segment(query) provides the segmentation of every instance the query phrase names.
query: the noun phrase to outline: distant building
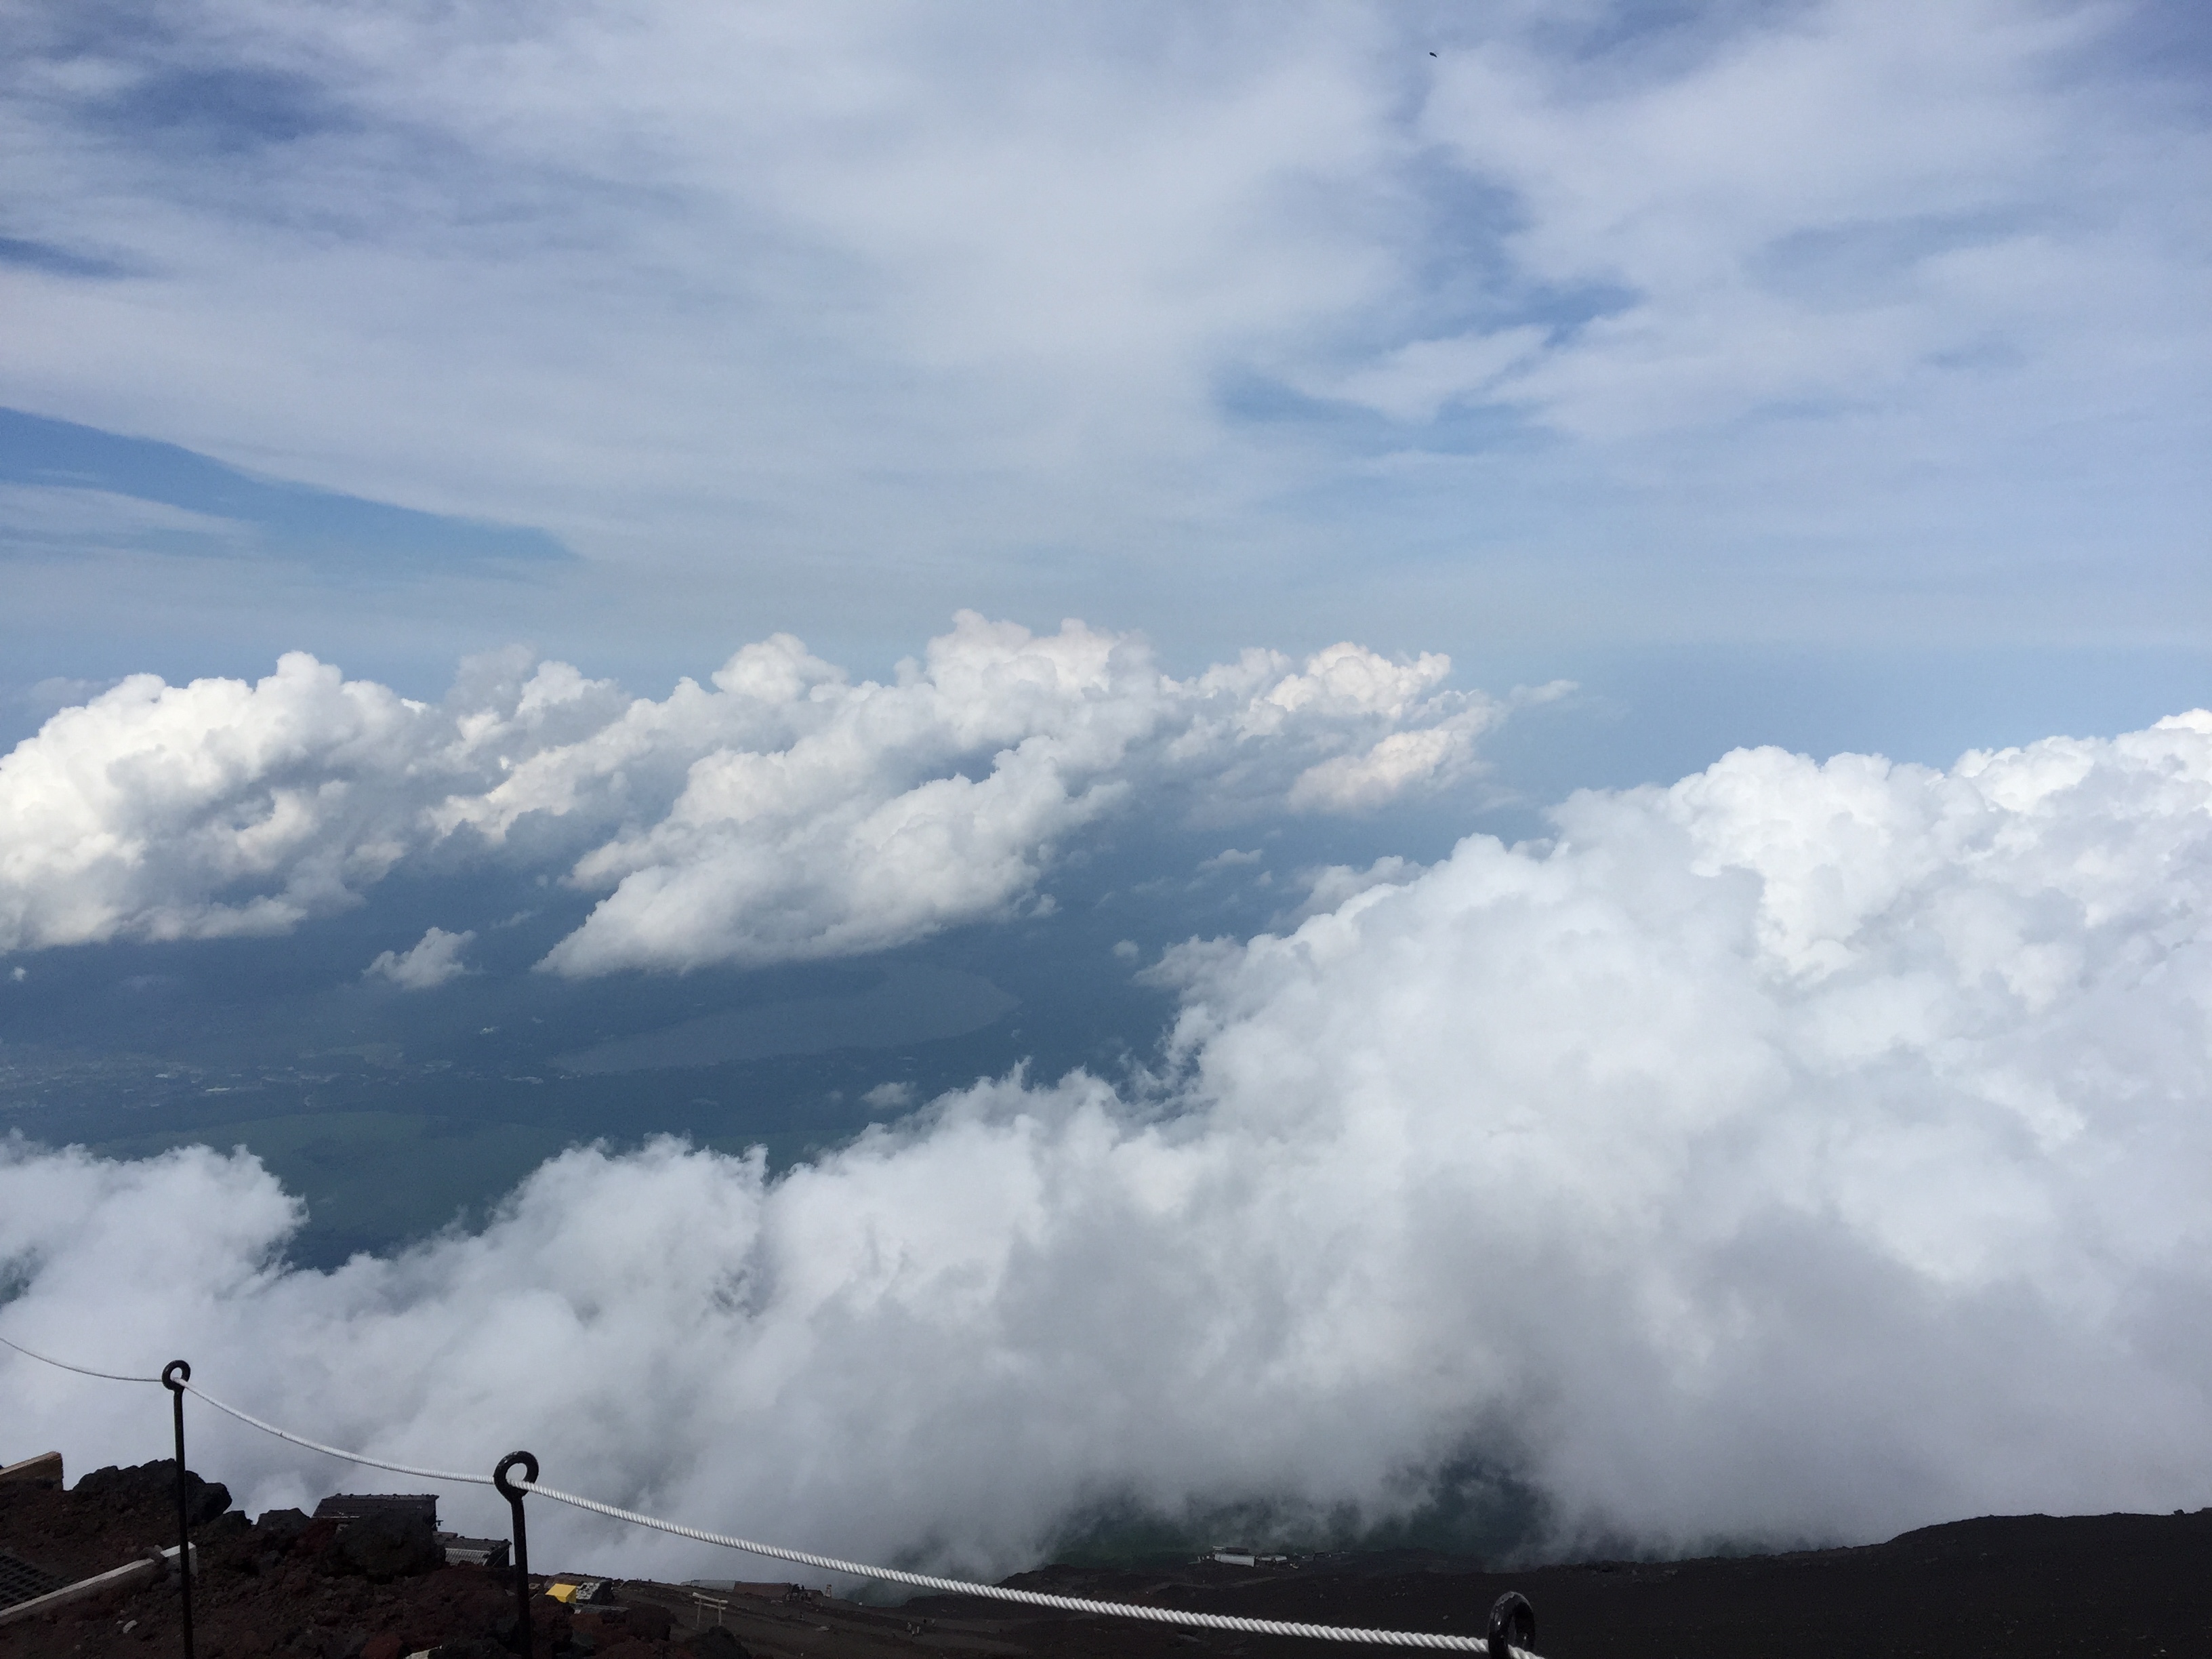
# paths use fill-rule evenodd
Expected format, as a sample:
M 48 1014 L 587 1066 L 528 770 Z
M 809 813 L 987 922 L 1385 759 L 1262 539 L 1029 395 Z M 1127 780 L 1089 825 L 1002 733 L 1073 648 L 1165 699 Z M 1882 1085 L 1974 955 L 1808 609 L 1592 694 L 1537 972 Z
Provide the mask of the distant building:
M 1261 1552 L 1250 1546 L 1243 1544 L 1216 1545 L 1205 1559 L 1218 1564 L 1245 1567 L 1294 1565 L 1294 1558 L 1283 1553 Z
M 510 1544 L 508 1540 L 473 1538 L 441 1530 L 437 1535 L 448 1565 L 479 1566 L 494 1570 L 505 1570 L 510 1564 Z
M 435 1532 L 437 1526 L 437 1497 L 434 1494 L 335 1494 L 320 1501 L 313 1513 L 314 1520 L 334 1519 L 342 1523 L 376 1515 L 420 1516 Z
M 437 1497 L 434 1494 L 335 1494 L 320 1501 L 314 1512 L 314 1518 L 336 1520 L 343 1531 L 347 1523 L 376 1514 L 421 1517 L 434 1533 L 448 1565 L 465 1565 L 500 1570 L 510 1565 L 510 1545 L 508 1540 L 475 1538 L 437 1529 Z

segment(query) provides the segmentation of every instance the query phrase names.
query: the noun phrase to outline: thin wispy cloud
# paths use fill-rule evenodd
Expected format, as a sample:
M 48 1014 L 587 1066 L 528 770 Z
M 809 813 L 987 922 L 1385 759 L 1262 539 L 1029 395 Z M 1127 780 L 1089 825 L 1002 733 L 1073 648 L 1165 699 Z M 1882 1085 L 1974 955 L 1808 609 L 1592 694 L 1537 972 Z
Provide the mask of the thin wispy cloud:
M 1455 549 L 1471 605 L 1486 560 L 1601 573 L 1634 603 L 1582 612 L 1606 635 L 1868 635 L 1913 591 L 1928 629 L 2024 637 L 2171 628 L 2095 573 L 2179 568 L 2203 496 L 2191 456 L 2204 438 L 2207 133 L 2195 106 L 2118 51 L 2125 9 L 1961 5 L 1936 15 L 1870 0 L 1650 19 L 1609 7 L 1447 15 L 1346 8 L 1038 13 L 988 6 L 903 16 L 863 6 L 635 14 L 574 3 L 532 15 L 273 10 L 214 0 L 146 33 L 33 14 L 9 79 L 9 121 L 29 167 L 12 228 L 27 242 L 112 250 L 127 277 L 18 264 L 0 382 L 20 407 L 163 437 L 312 484 L 545 531 L 629 574 L 630 626 L 671 586 L 708 583 L 770 626 L 812 625 L 811 562 L 872 573 L 845 609 L 873 634 L 975 602 L 1021 610 L 1036 550 L 1056 550 L 1059 604 L 1097 613 L 1106 592 L 1200 606 L 1210 630 L 1258 573 L 1321 584 L 1383 640 L 1411 645 L 1440 540 Z M 1949 593 L 1995 562 L 2020 576 L 1963 609 Z M 1362 582 L 1316 574 L 1358 541 Z M 1193 593 L 1190 556 L 1220 573 Z

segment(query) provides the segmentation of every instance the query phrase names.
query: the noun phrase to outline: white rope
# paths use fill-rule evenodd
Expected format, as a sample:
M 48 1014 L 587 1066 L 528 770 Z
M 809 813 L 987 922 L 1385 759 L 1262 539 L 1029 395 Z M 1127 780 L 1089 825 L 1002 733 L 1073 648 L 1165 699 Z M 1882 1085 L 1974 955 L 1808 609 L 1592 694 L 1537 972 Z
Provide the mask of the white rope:
M 918 1588 L 1086 1613 L 1113 1616 L 1246 1633 L 1486 1653 L 1490 1650 L 1486 1638 L 1430 1632 L 1375 1630 L 1250 1619 L 1154 1606 L 1091 1600 L 927 1576 L 778 1547 L 696 1528 L 562 1492 L 538 1483 L 514 1481 L 519 1488 L 576 1507 L 696 1540 L 836 1572 Z M 1519 1659 L 1536 1659 L 1524 1650 L 1509 1649 Z
M 27 1357 L 56 1367 L 85 1376 L 101 1379 L 132 1382 L 159 1383 L 161 1380 L 159 1376 L 138 1376 L 109 1373 L 74 1364 L 34 1351 L 1 1335 L 0 1343 Z
M 1443 1633 L 1364 1629 L 1243 1618 L 1156 1606 L 1098 1601 L 923 1575 L 772 1546 L 700 1529 L 527 1481 L 514 1480 L 514 1488 L 623 1522 L 747 1553 L 864 1578 L 920 1589 L 1089 1614 L 1117 1617 L 1244 1633 L 1470 1652 L 1489 1653 L 1486 1638 Z M 181 1388 L 219 1411 L 276 1437 L 326 1455 L 423 1480 L 494 1486 L 491 1476 L 407 1466 L 319 1443 L 262 1420 L 180 1379 Z M 120 1376 L 70 1364 L 0 1338 L 0 1341 L 28 1357 L 81 1374 L 120 1381 L 161 1382 L 161 1377 Z M 1516 1659 L 1536 1659 L 1524 1650 L 1508 1648 Z
M 182 1388 L 210 1406 L 246 1424 L 296 1445 L 342 1460 L 390 1471 L 420 1479 L 489 1486 L 494 1484 L 491 1477 L 481 1474 L 420 1468 L 383 1460 L 316 1442 L 264 1421 L 210 1395 L 189 1382 L 181 1382 Z

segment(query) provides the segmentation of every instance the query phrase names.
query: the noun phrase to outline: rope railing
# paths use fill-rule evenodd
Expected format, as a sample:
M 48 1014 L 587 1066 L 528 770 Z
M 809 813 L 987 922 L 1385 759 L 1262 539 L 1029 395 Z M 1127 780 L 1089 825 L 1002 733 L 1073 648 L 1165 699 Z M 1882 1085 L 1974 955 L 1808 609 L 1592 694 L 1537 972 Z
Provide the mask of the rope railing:
M 145 1383 L 159 1383 L 162 1379 L 157 1375 L 127 1375 L 103 1371 L 79 1365 L 37 1352 L 3 1336 L 0 1336 L 0 1343 L 27 1357 L 59 1369 L 103 1380 Z
M 491 1476 L 419 1467 L 391 1462 L 320 1443 L 264 1421 L 209 1394 L 189 1382 L 183 1382 L 185 1390 L 214 1408 L 252 1427 L 295 1445 L 338 1459 L 424 1480 L 489 1486 L 495 1484 Z
M 421 1480 L 493 1486 L 509 1500 L 514 1524 L 514 1552 L 523 1659 L 529 1659 L 528 1571 L 522 1499 L 533 1495 L 623 1522 L 733 1551 L 877 1582 L 1092 1616 L 1105 1616 L 1237 1633 L 1484 1654 L 1493 1659 L 1538 1659 L 1523 1645 L 1534 1638 L 1534 1613 L 1525 1597 L 1509 1592 L 1492 1608 L 1486 1636 L 1351 1627 L 1249 1618 L 1154 1605 L 1069 1596 L 912 1572 L 727 1535 L 570 1493 L 539 1482 L 538 1460 L 527 1452 L 512 1453 L 489 1475 L 410 1465 L 322 1443 L 266 1421 L 210 1394 L 190 1381 L 190 1366 L 176 1360 L 157 1376 L 108 1372 L 70 1364 L 0 1336 L 0 1344 L 48 1365 L 102 1380 L 165 1385 L 175 1398 L 181 1545 L 184 1498 L 182 1397 L 188 1393 L 211 1407 L 259 1431 L 320 1455 Z M 188 1573 L 180 1575 L 185 1587 L 185 1657 L 191 1659 Z M 516 1466 L 527 1469 L 524 1479 L 511 1478 Z

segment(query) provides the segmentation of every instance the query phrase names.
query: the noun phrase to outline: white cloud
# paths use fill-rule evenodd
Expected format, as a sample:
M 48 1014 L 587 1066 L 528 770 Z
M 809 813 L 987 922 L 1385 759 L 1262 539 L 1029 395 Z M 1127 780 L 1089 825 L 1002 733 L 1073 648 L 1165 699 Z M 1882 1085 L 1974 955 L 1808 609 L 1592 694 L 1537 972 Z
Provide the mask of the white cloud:
M 73 677 L 55 676 L 43 679 L 31 685 L 21 698 L 23 702 L 46 714 L 87 701 L 107 688 L 104 683 Z
M 1370 811 L 1415 791 L 1457 781 L 1480 769 L 1476 756 L 1477 741 L 1516 709 L 1554 702 L 1575 690 L 1572 681 L 1517 687 L 1504 702 L 1465 702 L 1451 707 L 1434 699 L 1417 704 L 1411 695 L 1413 670 L 1399 669 L 1399 695 L 1384 695 L 1375 711 L 1395 715 L 1413 706 L 1437 712 L 1437 717 L 1415 729 L 1391 731 L 1363 750 L 1334 756 L 1307 769 L 1294 781 L 1286 800 L 1293 811 L 1347 813 Z M 1435 678 L 1449 670 L 1449 659 L 1424 658 L 1415 669 Z
M 2075 350 L 2053 307 L 2069 310 L 2112 351 L 2136 329 L 2112 300 L 2148 281 L 2153 328 L 2196 362 L 2209 344 L 2201 310 L 2181 305 L 2148 222 L 2126 224 L 2116 185 L 2148 135 L 2135 124 L 2090 120 L 2111 91 L 2077 70 L 2115 16 L 2093 9 L 1963 4 L 1932 16 L 1880 0 L 1833 1 L 1751 15 L 1743 28 L 1678 36 L 1670 52 L 1599 73 L 1518 39 L 1496 38 L 1452 53 L 1423 116 L 1425 130 L 1474 173 L 1512 192 L 1526 217 L 1504 240 L 1523 278 L 1561 290 L 1611 291 L 1601 311 L 1537 351 L 1513 337 L 1423 343 L 1349 382 L 1344 393 L 1403 416 L 1458 392 L 1521 404 L 1559 428 L 1595 438 L 1670 433 L 1779 407 L 1927 408 L 1943 383 L 2039 384 L 2049 378 L 2118 389 Z M 2062 230 L 2060 198 L 2089 216 Z M 2201 156 L 2202 130 L 2172 138 Z
M 207 538 L 238 550 L 249 544 L 250 531 L 236 521 L 96 489 L 55 485 L 30 486 L 0 483 L 0 535 L 19 548 L 82 554 L 87 546 L 106 540 L 127 544 L 149 532 L 184 533 Z
M 659 1144 L 627 1157 L 578 1150 L 542 1167 L 484 1231 L 319 1275 L 269 1265 L 296 1210 L 250 1159 L 198 1149 L 128 1164 L 11 1142 L 0 1155 L 0 1261 L 22 1288 L 0 1313 L 9 1335 L 98 1364 L 142 1370 L 182 1352 L 204 1385 L 280 1422 L 392 1456 L 477 1468 L 526 1443 L 566 1487 L 785 1542 L 1002 1570 L 1028 1559 L 1070 1509 L 1115 1496 L 1163 1505 L 1269 1498 L 1296 1510 L 1402 1508 L 1440 1461 L 1476 1447 L 1543 1492 L 1556 1543 L 1601 1529 L 1660 1547 L 1733 1538 L 1861 1537 L 1971 1512 L 2193 1507 L 2212 1449 L 2212 1229 L 2202 1199 L 2212 1119 L 2212 714 L 2106 741 L 2054 740 L 1933 769 L 1744 750 L 1673 787 L 1575 798 L 1544 850 L 1470 839 L 1439 865 L 1371 885 L 1285 936 L 1182 950 L 1176 1084 L 1133 1100 L 1092 1079 L 986 1085 L 772 1182 L 760 1164 Z M 0 1358 L 19 1431 L 74 1461 L 159 1455 L 167 1419 L 146 1395 Z M 204 1414 L 198 1457 L 256 1505 L 355 1478 Z M 705 1553 L 541 1511 L 550 1550 L 619 1570 L 705 1572 Z
M 25 229 L 64 246 L 100 241 L 146 271 L 163 311 L 199 317 L 203 344 L 182 348 L 99 285 L 18 270 L 13 296 L 49 321 L 104 319 L 112 346 L 12 347 L 3 368 L 41 409 L 120 399 L 160 412 L 144 425 L 235 459 L 295 458 L 289 471 L 421 504 L 556 522 L 577 542 L 611 548 L 648 516 L 660 536 L 721 548 L 732 512 L 846 518 L 849 548 L 878 538 L 849 513 L 893 473 L 965 475 L 1032 526 L 1060 515 L 1042 501 L 1064 480 L 1121 524 L 1135 520 L 1101 483 L 1133 471 L 1210 494 L 1203 469 L 1231 462 L 1212 409 L 1213 374 L 1262 340 L 1304 329 L 1372 290 L 1389 264 L 1314 201 L 1358 190 L 1392 140 L 1377 121 L 1390 94 L 1365 63 L 1376 30 L 1356 16 L 1138 21 L 1025 18 L 992 9 L 901 22 L 836 7 L 769 7 L 747 16 L 559 6 L 518 31 L 473 11 L 394 20 L 375 30 L 215 1 L 180 16 L 175 36 L 33 40 L 11 78 L 19 127 L 53 163 Z M 304 142 L 267 147 L 241 112 L 256 186 L 235 191 L 185 143 L 129 131 L 96 152 L 76 136 L 135 88 L 207 73 L 211 60 L 273 86 Z M 192 380 L 258 388 L 214 416 L 131 366 L 141 347 Z M 301 365 L 319 352 L 349 364 L 349 412 L 336 421 Z M 434 362 L 446 396 L 403 422 L 389 401 Z M 235 281 L 247 252 L 271 280 L 251 303 Z M 288 221 L 301 207 L 321 212 L 327 234 L 302 240 Z M 671 331 L 666 305 L 678 290 L 694 324 Z M 1163 27 L 1184 45 L 1165 57 L 1145 38 Z M 486 240 L 481 216 L 495 202 L 507 228 Z M 570 347 L 542 351 L 550 325 Z
M 1240 866 L 1255 864 L 1262 861 L 1264 855 L 1259 849 L 1242 850 L 1231 848 L 1200 860 L 1197 867 L 1200 872 L 1212 872 Z
M 1457 401 L 1480 401 L 1508 371 L 1534 356 L 1546 343 L 1547 330 L 1526 325 L 1487 333 L 1414 342 L 1396 349 L 1379 362 L 1345 375 L 1333 386 L 1314 388 L 1344 400 L 1363 404 L 1402 422 L 1432 422 L 1446 404 Z
M 1052 901 L 1036 889 L 1060 843 L 1143 792 L 1206 821 L 1232 821 L 1283 806 L 1352 808 L 1446 782 L 1465 772 L 1472 736 L 1504 717 L 1505 705 L 1440 686 L 1449 662 L 1433 653 L 1401 664 L 1347 643 L 1297 662 L 1260 650 L 1183 681 L 1161 672 L 1140 640 L 1069 623 L 1050 636 L 965 614 L 890 683 L 855 682 L 786 634 L 741 649 L 703 687 L 686 678 L 663 701 L 632 697 L 566 665 L 507 653 L 471 662 L 443 707 L 415 702 L 295 653 L 258 684 L 211 678 L 174 688 L 143 674 L 58 715 L 0 762 L 0 949 L 20 950 L 124 937 L 186 938 L 283 930 L 349 904 L 405 858 L 439 850 L 567 869 L 572 883 L 606 896 L 546 961 L 566 974 L 858 954 Z M 383 973 L 419 984 L 445 957 L 420 947 Z M 1336 756 L 1349 756 L 1346 781 L 1317 789 Z M 1389 745 L 1403 733 L 1437 734 L 1410 750 Z
M 1447 723 L 1413 732 L 1391 732 L 1360 755 L 1335 757 L 1306 769 L 1294 783 L 1289 800 L 1293 807 L 1340 811 L 1378 805 L 1402 794 L 1408 786 L 1455 775 L 1471 754 L 1472 738 L 1482 725 L 1465 726 Z
M 408 799 L 393 790 L 434 726 L 430 711 L 375 684 L 343 681 L 337 670 L 295 652 L 258 684 L 214 678 L 170 687 L 153 675 L 135 675 L 86 704 L 61 711 L 0 761 L 0 951 L 88 942 L 125 933 L 161 939 L 276 932 L 349 902 L 360 886 L 380 878 L 404 854 L 410 837 Z
M 1396 855 L 1385 855 L 1364 870 L 1344 866 L 1329 866 L 1299 872 L 1299 878 L 1308 888 L 1307 898 L 1295 914 L 1294 921 L 1302 921 L 1311 916 L 1340 909 L 1352 899 L 1376 886 L 1406 884 L 1425 872 L 1424 866 Z
M 462 960 L 462 953 L 477 936 L 472 930 L 454 933 L 432 926 L 416 945 L 403 954 L 388 949 L 379 954 L 364 971 L 364 977 L 382 977 L 405 990 L 429 990 L 471 971 Z

